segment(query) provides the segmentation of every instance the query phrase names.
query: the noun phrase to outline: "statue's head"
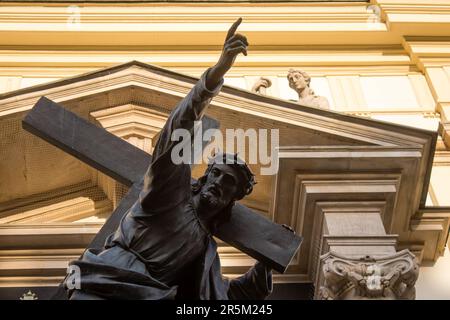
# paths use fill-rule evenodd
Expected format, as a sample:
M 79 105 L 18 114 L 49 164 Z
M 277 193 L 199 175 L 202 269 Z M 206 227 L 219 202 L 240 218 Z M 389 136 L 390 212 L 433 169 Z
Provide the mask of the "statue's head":
M 291 68 L 288 72 L 287 78 L 289 82 L 289 86 L 297 92 L 299 93 L 303 91 L 305 88 L 309 87 L 311 81 L 311 77 L 305 72 L 300 70 L 292 69 Z
M 217 214 L 221 221 L 229 219 L 230 214 L 235 201 L 240 200 L 251 193 L 256 182 L 254 175 L 246 163 L 235 154 L 219 153 L 214 156 L 210 161 L 204 174 L 192 187 L 193 193 L 200 195 L 200 201 L 199 205 L 213 214 Z

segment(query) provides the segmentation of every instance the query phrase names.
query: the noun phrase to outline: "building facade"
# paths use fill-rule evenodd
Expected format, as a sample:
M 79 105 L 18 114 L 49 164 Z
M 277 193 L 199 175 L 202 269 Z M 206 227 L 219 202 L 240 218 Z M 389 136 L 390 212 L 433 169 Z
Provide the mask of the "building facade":
M 86 119 L 150 153 L 170 111 L 203 72 L 218 60 L 226 31 L 235 18 L 244 18 L 239 30 L 250 42 L 248 56 L 239 56 L 226 78 L 223 90 L 214 100 L 207 114 L 221 121 L 221 131 L 231 128 L 279 129 L 279 171 L 273 175 L 257 175 L 258 183 L 253 193 L 241 202 L 278 223 L 288 224 L 304 237 L 301 248 L 285 274 L 276 274 L 273 298 L 306 299 L 384 299 L 450 299 L 450 254 L 447 246 L 450 214 L 450 27 L 450 0 L 292 1 L 209 2 L 173 1 L 2 1 L 0 5 L 0 298 L 18 299 L 30 290 L 42 299 L 49 298 L 64 276 L 68 262 L 79 257 L 129 189 L 125 186 L 27 132 L 21 126 L 21 121 L 41 96 L 46 96 Z M 219 241 L 223 272 L 230 277 L 242 274 L 254 263 L 254 259 Z M 289 69 L 300 70 L 310 76 L 310 101 L 289 87 Z M 201 165 L 193 170 L 198 177 L 206 166 Z M 254 164 L 252 168 L 259 174 L 262 164 Z M 313 103 L 319 97 L 328 104 Z

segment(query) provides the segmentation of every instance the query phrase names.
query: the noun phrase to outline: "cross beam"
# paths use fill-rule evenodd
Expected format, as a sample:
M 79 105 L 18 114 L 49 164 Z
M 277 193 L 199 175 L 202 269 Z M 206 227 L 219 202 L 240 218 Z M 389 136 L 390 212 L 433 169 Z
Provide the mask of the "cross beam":
M 130 191 L 124 198 L 89 246 L 91 248 L 101 248 L 109 234 L 115 231 L 122 217 L 137 199 L 142 185 L 142 179 L 152 159 L 149 154 L 69 111 L 49 99 L 42 97 L 22 121 L 23 128 L 116 180 L 130 187 Z M 259 214 L 240 204 L 236 204 L 233 208 L 231 218 L 218 229 L 215 236 L 281 273 L 285 272 L 290 262 L 300 246 L 302 238 L 289 231 Z M 204 126 L 214 126 L 218 122 L 204 117 Z

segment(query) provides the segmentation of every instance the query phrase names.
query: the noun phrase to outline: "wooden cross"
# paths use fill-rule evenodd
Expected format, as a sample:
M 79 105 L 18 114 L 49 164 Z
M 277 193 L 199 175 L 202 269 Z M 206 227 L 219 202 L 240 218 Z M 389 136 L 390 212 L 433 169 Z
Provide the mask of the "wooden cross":
M 152 159 L 151 155 L 103 129 L 98 127 L 64 108 L 43 96 L 21 122 L 24 129 L 52 144 L 98 170 L 130 188 L 128 192 L 122 200 L 90 244 L 88 248 L 102 248 L 107 237 L 116 230 L 121 219 L 130 207 L 137 201 L 143 182 L 143 177 Z M 300 246 L 302 238 L 276 223 L 240 204 L 236 203 L 232 211 L 231 219 L 219 227 L 215 236 L 281 273 L 285 272 L 290 262 Z M 218 122 L 204 116 L 202 122 L 203 130 L 213 127 L 218 127 Z M 62 298 L 64 291 L 60 290 L 55 298 Z

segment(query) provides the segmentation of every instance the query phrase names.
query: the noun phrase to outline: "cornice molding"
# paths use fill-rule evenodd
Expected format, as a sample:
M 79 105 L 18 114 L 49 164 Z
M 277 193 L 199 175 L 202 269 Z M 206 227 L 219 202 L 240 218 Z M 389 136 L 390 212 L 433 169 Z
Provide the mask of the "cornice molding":
M 33 249 L 34 248 L 85 248 L 93 237 L 97 234 L 103 223 L 54 223 L 52 224 L 26 225 L 14 224 L 6 224 L 0 225 L 0 249 L 5 250 Z M 54 241 L 57 237 L 58 241 Z
M 201 46 L 222 45 L 223 37 L 230 24 L 239 16 L 243 17 L 244 23 L 239 29 L 252 40 L 252 45 L 344 44 L 348 43 L 348 33 L 352 33 L 352 42 L 363 44 L 398 44 L 401 40 L 399 36 L 388 32 L 386 25 L 378 20 L 378 15 L 367 9 L 368 3 L 319 3 L 298 4 L 292 3 L 286 4 L 272 3 L 268 4 L 238 3 L 224 5 L 216 4 L 177 5 L 159 4 L 151 4 L 132 6 L 123 6 L 107 5 L 97 6 L 89 5 L 81 6 L 75 12 L 68 10 L 66 6 L 0 6 L 0 26 L 3 26 L 2 44 L 17 45 L 59 44 L 72 45 L 147 45 L 150 38 L 153 45 L 172 45 Z M 267 37 L 269 31 L 273 36 Z
M 422 244 L 424 249 L 422 254 L 425 260 L 430 260 L 435 261 L 444 254 L 444 252 L 450 228 L 450 208 L 446 207 L 441 208 L 439 207 L 425 207 L 427 208 L 420 209 L 416 215 L 411 221 L 411 227 L 410 225 L 411 234 L 408 242 L 402 241 L 402 247 L 409 247 L 417 243 Z
M 212 105 L 227 109 L 306 128 L 363 142 L 363 143 L 384 146 L 416 146 L 426 144 L 428 139 L 435 139 L 435 133 L 414 128 L 392 124 L 380 121 L 359 118 L 335 112 L 300 105 L 292 102 L 271 97 L 258 95 L 245 90 L 224 86 L 221 92 L 213 101 Z M 160 68 L 138 62 L 124 64 L 84 75 L 34 87 L 23 89 L 0 96 L 0 117 L 29 110 L 42 95 L 57 102 L 62 103 L 90 95 L 108 92 L 122 88 L 134 88 L 134 92 L 143 88 L 142 94 L 130 97 L 130 103 L 140 104 L 148 95 L 147 90 L 157 91 L 165 95 L 169 95 L 181 98 L 189 91 L 196 78 L 179 74 Z M 136 98 L 141 102 L 132 100 Z
M 0 225 L 19 224 L 53 223 L 58 222 L 60 223 L 76 221 L 85 218 L 98 215 L 106 215 L 112 211 L 112 203 L 99 188 L 95 186 L 90 186 L 92 182 L 86 182 L 75 186 L 70 186 L 55 191 L 50 191 L 43 194 L 33 195 L 27 198 L 0 204 Z
M 397 33 L 403 36 L 445 36 L 449 34 L 450 28 L 450 2 L 447 0 L 371 0 L 371 4 L 379 6 L 382 20 L 385 21 L 389 31 Z
M 404 36 L 441 36 L 448 35 L 450 28 L 450 3 L 445 0 L 416 1 L 412 0 L 371 0 L 370 5 L 379 5 L 380 11 L 368 10 L 368 3 L 361 2 L 349 3 L 332 3 L 328 2 L 306 3 L 246 3 L 206 4 L 202 3 L 177 5 L 164 3 L 137 4 L 119 7 L 113 3 L 99 5 L 83 3 L 76 11 L 67 10 L 67 4 L 44 6 L 40 4 L 25 3 L 25 5 L 3 4 L 0 8 L 0 24 L 2 30 L 2 44 L 17 45 L 101 45 L 148 45 L 148 39 L 152 39 L 152 45 L 169 45 L 202 46 L 221 45 L 223 36 L 229 25 L 237 16 L 243 17 L 245 23 L 239 29 L 252 39 L 252 45 L 280 45 L 347 44 L 351 33 L 351 43 L 368 44 L 400 44 Z M 274 35 L 267 38 L 268 31 Z M 440 23 L 439 28 L 435 27 L 436 22 Z M 21 37 L 13 35 L 21 33 Z
M 150 4 L 154 5 L 162 3 L 165 5 L 183 5 L 190 6 L 201 5 L 211 0 L 197 0 L 193 1 L 187 0 L 2 0 L 6 3 L 26 3 L 30 4 L 34 3 L 43 4 L 77 3 L 81 3 L 87 5 L 91 4 L 96 5 L 104 3 L 114 3 L 135 5 L 138 4 Z M 325 0 L 288 0 L 290 1 L 283 0 L 252 0 L 248 1 L 242 0 L 216 0 L 211 4 L 216 5 L 224 5 L 242 4 L 255 3 L 259 5 L 263 5 L 266 3 L 272 4 L 287 5 L 305 4 L 307 5 L 316 2 L 322 2 Z M 331 4 L 338 4 L 342 2 L 348 3 L 355 2 L 369 2 L 369 0 L 327 0 Z
M 57 5 L 50 5 L 44 6 L 38 3 L 22 3 L 22 5 L 2 2 L 0 9 L 0 23 L 39 23 L 66 24 L 69 17 L 77 18 L 73 15 L 79 14 L 80 22 L 92 24 L 107 24 L 113 22 L 119 24 L 137 23 L 141 24 L 152 23 L 182 23 L 189 24 L 193 22 L 203 24 L 208 23 L 223 24 L 232 23 L 239 15 L 247 24 L 284 23 L 322 23 L 332 22 L 341 23 L 364 23 L 376 16 L 373 12 L 366 9 L 369 4 L 364 1 L 341 1 L 341 4 L 323 0 L 316 3 L 301 3 L 289 2 L 281 3 L 276 1 L 263 4 L 259 4 L 247 2 L 233 3 L 187 3 L 176 5 L 165 2 L 161 3 L 150 2 L 121 5 L 113 2 L 100 5 L 83 3 L 68 9 L 68 2 Z M 195 26 L 191 26 L 188 28 L 199 29 Z
M 450 37 L 406 37 L 404 40 L 403 45 L 405 49 L 411 57 L 413 63 L 417 65 L 424 73 L 427 68 L 450 66 Z M 450 12 L 449 14 L 449 21 L 450 19 Z
M 169 114 L 130 104 L 114 107 L 92 112 L 91 111 L 90 116 L 108 131 L 122 138 L 127 138 L 131 136 L 135 136 L 141 138 L 153 139 L 158 134 L 165 124 Z M 149 152 L 150 150 L 144 150 Z
M 178 46 L 168 47 L 155 47 L 149 46 L 137 48 L 122 45 L 119 52 L 108 47 L 75 47 L 71 48 L 61 47 L 28 48 L 24 51 L 19 47 L 0 46 L 0 67 L 60 67 L 65 66 L 98 68 L 128 62 L 132 57 L 141 61 L 167 67 L 176 67 L 203 68 L 214 64 L 220 54 L 220 47 L 193 50 L 188 48 L 184 49 Z M 299 65 L 323 68 L 328 66 L 358 69 L 361 65 L 383 67 L 389 67 L 411 66 L 410 58 L 402 47 L 392 46 L 385 47 L 357 46 L 352 45 L 344 46 L 319 46 L 313 47 L 299 46 L 276 48 L 278 47 L 260 47 L 252 45 L 250 54 L 237 60 L 234 68 L 252 67 L 273 68 L 288 68 Z

